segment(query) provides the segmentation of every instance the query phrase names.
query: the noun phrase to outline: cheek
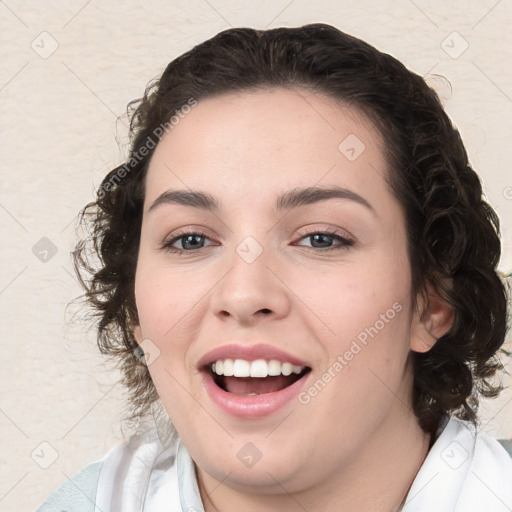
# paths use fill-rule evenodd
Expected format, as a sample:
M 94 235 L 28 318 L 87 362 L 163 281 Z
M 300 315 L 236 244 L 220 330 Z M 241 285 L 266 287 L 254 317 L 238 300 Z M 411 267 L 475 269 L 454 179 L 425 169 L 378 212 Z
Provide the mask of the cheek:
M 200 317 L 204 316 L 208 298 L 208 294 L 215 282 L 208 272 L 201 272 L 182 269 L 172 269 L 148 257 L 141 251 L 135 279 L 135 295 L 142 337 L 153 343 L 159 356 L 148 368 L 155 386 L 167 409 L 177 411 L 187 407 L 190 399 L 183 389 L 188 389 L 190 394 L 195 394 L 192 384 L 196 371 L 188 354 L 201 325 Z
M 384 320 L 387 332 L 391 331 L 389 327 L 398 328 L 397 320 L 407 317 L 406 313 L 401 313 L 408 307 L 410 300 L 410 280 L 408 266 L 393 255 L 376 254 L 374 257 L 362 259 L 358 263 L 339 267 L 325 272 L 313 272 L 308 279 L 304 279 L 303 274 L 292 277 L 294 292 L 308 308 L 307 316 L 335 342 L 346 343 L 377 322 L 380 331 Z M 402 311 L 397 316 L 397 309 Z M 403 325 L 399 330 L 403 330 Z
M 196 272 L 187 277 L 187 271 L 178 273 L 175 269 L 166 268 L 157 261 L 152 261 L 142 252 L 139 258 L 135 282 L 135 298 L 142 332 L 145 337 L 153 338 L 160 343 L 169 340 L 175 340 L 181 323 L 186 321 L 189 315 L 199 303 L 208 289 L 208 282 L 204 280 L 205 275 L 200 275 Z
M 386 411 L 394 395 L 399 393 L 407 363 L 410 341 L 410 284 L 409 269 L 406 258 L 389 250 L 367 255 L 355 264 L 323 274 L 317 274 L 307 287 L 303 280 L 301 287 L 295 290 L 298 296 L 304 297 L 309 310 L 316 314 L 308 314 L 309 326 L 321 340 L 325 353 L 319 377 L 329 383 L 318 402 L 331 409 L 332 413 L 342 422 L 346 411 L 360 411 L 362 402 L 366 404 L 364 410 Z
M 141 331 L 141 335 L 158 356 L 147 366 L 154 385 L 173 423 L 177 422 L 176 426 L 180 426 L 180 418 L 188 418 L 194 411 L 190 396 L 194 394 L 190 381 L 195 373 L 195 369 L 187 367 L 187 353 L 190 337 L 194 335 L 196 322 L 192 321 L 203 291 L 187 286 L 188 279 L 179 278 L 174 274 L 154 264 L 145 264 L 145 259 L 140 257 L 136 275 L 135 295 Z

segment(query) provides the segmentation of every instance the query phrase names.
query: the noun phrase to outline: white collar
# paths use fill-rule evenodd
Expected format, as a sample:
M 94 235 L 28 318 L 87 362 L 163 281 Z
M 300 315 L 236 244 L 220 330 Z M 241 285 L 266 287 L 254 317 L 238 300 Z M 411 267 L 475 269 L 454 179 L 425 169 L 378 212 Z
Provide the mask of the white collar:
M 429 452 L 412 485 L 401 512 L 510 512 L 512 508 L 512 460 L 498 442 L 484 433 L 477 434 L 472 425 L 451 417 Z M 176 435 L 164 446 L 160 440 L 157 431 L 153 430 L 143 435 L 134 436 L 126 443 L 111 450 L 104 459 L 98 482 L 95 512 L 204 512 L 198 488 L 194 463 L 182 442 Z
M 100 472 L 97 489 L 95 512 L 139 512 L 143 511 L 154 512 L 204 512 L 198 488 L 194 464 L 184 445 L 177 436 L 164 446 L 160 440 L 156 429 L 141 435 L 133 436 L 127 443 L 117 446 L 106 455 Z
M 502 446 L 494 439 L 483 432 L 478 432 L 473 425 L 455 418 L 451 418 L 431 448 L 408 493 L 402 512 L 487 512 L 512 512 L 512 460 Z

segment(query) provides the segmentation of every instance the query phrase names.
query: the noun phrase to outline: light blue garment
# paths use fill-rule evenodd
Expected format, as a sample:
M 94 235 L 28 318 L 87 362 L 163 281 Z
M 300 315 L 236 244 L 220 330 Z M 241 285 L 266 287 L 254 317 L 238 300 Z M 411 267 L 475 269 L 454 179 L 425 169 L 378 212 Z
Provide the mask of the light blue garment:
M 512 457 L 512 439 L 508 439 L 510 440 L 499 440 L 500 444 L 504 447 L 511 457 Z
M 87 466 L 72 477 L 60 487 L 38 508 L 36 512 L 95 512 L 95 502 L 98 480 L 103 461 L 98 461 Z
M 182 442 L 177 438 L 165 446 L 160 441 L 157 431 L 151 431 L 142 435 L 134 436 L 126 442 L 110 450 L 103 460 L 89 465 L 58 488 L 35 512 L 204 512 L 198 487 L 194 463 Z
M 141 435 L 132 437 L 129 441 L 112 449 L 103 460 L 89 465 L 65 483 L 47 499 L 36 512 L 205 512 L 198 488 L 196 470 L 192 459 L 179 437 L 163 445 L 155 430 Z M 485 433 L 474 434 L 472 426 L 452 417 L 443 429 L 430 451 L 411 488 L 403 508 L 403 512 L 509 512 L 512 508 L 512 460 L 504 447 L 510 450 L 511 445 L 504 441 L 503 446 Z

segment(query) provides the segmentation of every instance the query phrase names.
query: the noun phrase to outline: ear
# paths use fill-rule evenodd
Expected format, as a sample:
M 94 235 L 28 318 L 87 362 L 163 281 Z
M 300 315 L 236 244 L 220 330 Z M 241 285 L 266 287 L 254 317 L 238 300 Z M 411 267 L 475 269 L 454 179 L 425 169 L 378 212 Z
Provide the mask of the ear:
M 134 325 L 131 327 L 135 340 L 136 340 L 138 345 L 140 346 L 143 340 L 142 331 L 140 325 L 136 324 L 138 325 Z
M 427 296 L 421 293 L 418 294 L 417 301 L 417 307 L 412 319 L 411 332 L 411 350 L 422 353 L 427 352 L 433 347 L 437 340 L 447 333 L 453 324 L 454 314 L 454 309 L 439 294 L 431 283 L 427 283 Z

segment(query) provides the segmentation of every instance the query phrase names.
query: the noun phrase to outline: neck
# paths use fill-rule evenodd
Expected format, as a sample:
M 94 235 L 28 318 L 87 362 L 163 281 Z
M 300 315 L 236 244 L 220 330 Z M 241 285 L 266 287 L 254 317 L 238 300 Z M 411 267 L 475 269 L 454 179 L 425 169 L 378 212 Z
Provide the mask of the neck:
M 364 509 L 379 512 L 397 512 L 405 501 L 408 492 L 428 452 L 430 436 L 422 431 L 415 418 L 401 430 L 390 431 L 387 444 L 376 438 L 369 442 L 363 451 L 357 454 L 357 459 L 340 469 L 332 478 L 304 491 L 292 493 L 287 493 L 285 487 L 276 482 L 277 494 L 259 494 L 249 491 L 245 492 L 229 487 L 229 477 L 223 482 L 218 482 L 199 470 L 198 474 L 199 488 L 206 512 L 232 512 L 243 510 L 250 512 L 264 510 L 270 512 L 286 510 L 290 512 L 304 512 L 304 510 L 321 510 L 325 512 L 359 512 Z
M 231 487 L 229 475 L 220 482 L 197 467 L 199 488 L 206 512 L 233 512 L 241 510 L 252 512 L 263 510 L 270 512 L 286 510 L 290 512 L 304 512 L 304 510 L 321 510 L 325 512 L 358 512 L 365 510 L 380 512 L 395 512 L 399 510 L 429 450 L 430 436 L 421 429 L 411 408 L 405 405 L 407 393 L 401 394 L 401 398 L 396 398 L 391 409 L 385 419 L 373 433 L 354 452 L 353 456 L 341 460 L 335 465 L 330 477 L 298 492 L 289 492 L 290 484 L 276 482 L 273 490 L 262 493 L 250 488 L 243 489 Z

